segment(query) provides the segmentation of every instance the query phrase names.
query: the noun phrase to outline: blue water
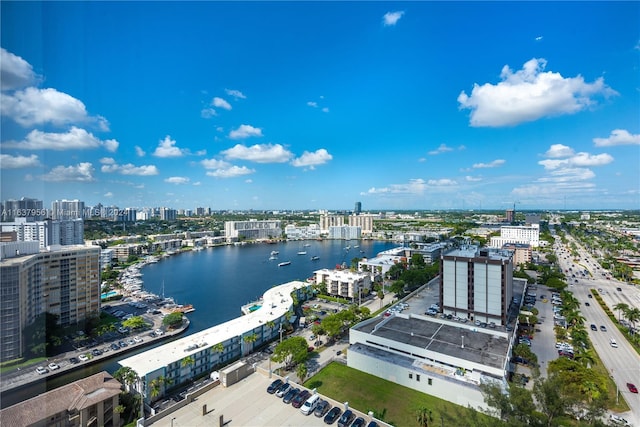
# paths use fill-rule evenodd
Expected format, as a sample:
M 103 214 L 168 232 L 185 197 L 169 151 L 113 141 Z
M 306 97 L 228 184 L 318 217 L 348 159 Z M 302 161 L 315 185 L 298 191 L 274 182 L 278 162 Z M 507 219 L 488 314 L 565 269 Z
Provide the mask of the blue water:
M 190 326 L 183 336 L 191 334 L 240 316 L 242 306 L 258 299 L 270 287 L 294 280 L 304 280 L 312 276 L 314 271 L 323 268 L 334 268 L 338 264 L 345 263 L 349 266 L 353 258 L 374 257 L 377 253 L 398 246 L 389 242 L 328 240 L 330 241 L 308 241 L 308 248 L 298 241 L 274 244 L 249 244 L 241 246 L 224 246 L 177 254 L 141 268 L 145 289 L 161 296 L 164 282 L 164 295 L 173 297 L 178 304 L 192 304 L 197 311 L 185 315 L 191 320 Z M 36 383 L 25 388 L 2 395 L 1 403 L 3 408 L 49 390 L 104 370 L 113 374 L 120 366 L 115 358 L 91 365 L 61 376 Z M 268 260 L 272 250 L 280 251 L 277 260 Z M 150 346 L 126 354 L 126 357 L 148 350 Z M 291 260 L 291 265 L 280 267 L 276 264 Z M 306 251 L 307 255 L 296 255 L 300 251 Z M 311 261 L 311 256 L 318 256 L 319 260 Z M 352 246 L 348 252 L 344 248 L 348 245 Z M 359 248 L 352 247 L 359 244 Z
M 197 311 L 188 314 L 191 324 L 187 334 L 191 334 L 229 320 L 239 316 L 241 306 L 259 299 L 268 288 L 294 280 L 304 280 L 313 276 L 313 271 L 324 268 L 334 268 L 338 264 L 350 264 L 353 258 L 372 257 L 384 250 L 397 246 L 387 242 L 364 241 L 360 242 L 352 241 L 328 240 L 330 241 L 308 241 L 309 246 L 305 248 L 301 242 L 286 242 L 275 244 L 250 244 L 239 246 L 225 246 L 178 254 L 141 268 L 145 290 L 161 295 L 164 287 L 164 296 L 173 297 L 177 304 L 192 304 Z M 276 260 L 269 260 L 270 253 L 275 250 L 280 252 Z M 278 262 L 291 261 L 291 265 L 278 267 Z M 298 251 L 307 251 L 306 255 L 298 255 Z M 348 251 L 344 250 L 347 244 L 353 247 Z M 319 256 L 318 260 L 312 261 L 311 256 Z M 360 248 L 352 248 L 359 243 Z
M 112 296 L 114 296 L 118 294 L 118 292 L 114 291 L 109 291 L 109 292 L 101 294 L 101 299 L 106 299 Z

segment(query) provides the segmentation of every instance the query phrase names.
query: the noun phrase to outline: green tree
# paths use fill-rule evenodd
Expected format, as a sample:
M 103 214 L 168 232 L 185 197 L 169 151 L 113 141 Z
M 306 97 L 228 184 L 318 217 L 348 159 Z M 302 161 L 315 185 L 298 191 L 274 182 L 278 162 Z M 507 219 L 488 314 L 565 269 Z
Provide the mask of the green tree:
M 308 348 L 306 339 L 303 337 L 295 336 L 287 339 L 278 344 L 274 349 L 274 353 L 271 357 L 272 360 L 279 363 L 284 363 L 286 368 L 289 369 L 292 365 L 294 366 L 305 361 L 308 356 Z
M 149 386 L 150 388 L 150 396 L 152 400 L 160 396 L 163 391 L 165 386 L 169 385 L 173 382 L 171 380 L 163 376 L 159 376 L 150 382 Z
M 114 371 L 113 377 L 125 385 L 125 390 L 130 390 L 130 387 L 137 382 L 139 378 L 137 374 L 133 369 L 129 367 L 124 366 Z
M 142 316 L 134 316 L 124 321 L 123 320 L 122 325 L 124 327 L 132 329 L 130 330 L 140 329 L 145 327 L 149 324 L 147 324 Z
M 243 337 L 243 340 L 248 346 L 245 347 L 244 352 L 245 355 L 249 354 L 252 350 L 253 348 L 253 344 L 257 341 L 258 337 L 258 335 L 254 333 L 253 334 L 247 335 Z M 251 348 L 252 349 L 249 349 L 249 344 Z
M 403 295 L 406 283 L 402 280 L 401 279 L 393 282 L 389 288 L 389 290 L 397 295 Z
M 305 380 L 308 374 L 308 369 L 306 365 L 307 364 L 301 363 L 297 366 L 296 370 L 296 374 L 298 377 L 300 381 L 300 383 L 304 383 Z
M 431 410 L 423 406 L 422 406 L 416 410 L 416 420 L 418 424 L 419 427 L 429 427 L 429 424 L 433 419 L 432 415 Z
M 179 312 L 174 312 L 165 316 L 163 320 L 163 325 L 171 329 L 176 328 L 182 325 L 183 317 L 183 313 Z
M 628 309 L 629 311 L 629 305 L 625 303 L 617 303 L 613 308 L 618 311 L 619 315 L 619 322 L 621 319 L 621 313 L 625 313 Z
M 342 319 L 335 315 L 329 315 L 322 319 L 321 324 L 322 328 L 330 339 L 334 339 L 338 337 L 342 332 L 344 324 Z

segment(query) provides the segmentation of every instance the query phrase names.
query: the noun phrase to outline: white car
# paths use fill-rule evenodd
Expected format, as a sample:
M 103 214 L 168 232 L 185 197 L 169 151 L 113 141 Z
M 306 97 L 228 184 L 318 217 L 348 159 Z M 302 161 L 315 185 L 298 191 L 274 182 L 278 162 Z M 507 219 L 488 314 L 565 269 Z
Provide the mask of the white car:
M 46 368 L 42 366 L 38 366 L 36 369 L 36 372 L 41 375 L 45 374 L 49 372 Z
M 612 414 L 610 417 L 610 420 L 614 423 L 618 425 L 626 426 L 630 426 L 630 423 L 625 419 L 616 415 Z
M 79 360 L 85 362 L 83 361 L 88 361 L 89 359 L 87 355 L 86 354 L 82 354 L 78 356 L 78 358 Z
M 48 364 L 48 368 L 53 371 L 59 369 L 60 367 L 59 365 L 53 362 L 52 362 Z
M 133 338 L 135 343 L 139 343 L 143 342 L 143 339 L 137 336 Z

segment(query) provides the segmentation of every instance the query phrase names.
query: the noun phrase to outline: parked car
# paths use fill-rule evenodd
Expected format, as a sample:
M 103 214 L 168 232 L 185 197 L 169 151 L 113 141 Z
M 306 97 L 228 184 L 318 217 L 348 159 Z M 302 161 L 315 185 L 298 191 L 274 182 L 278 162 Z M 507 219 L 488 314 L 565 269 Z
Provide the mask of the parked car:
M 74 357 L 71 357 L 69 360 L 69 361 L 71 364 L 75 364 L 79 363 L 79 362 L 78 358 Z
M 628 388 L 631 393 L 638 393 L 638 390 L 636 386 L 632 383 L 626 383 L 627 388 Z
M 361 417 L 357 417 L 352 424 L 351 427 L 364 427 L 366 421 Z
M 110 346 L 111 349 L 115 351 L 120 349 L 120 346 L 116 343 L 112 343 Z
M 378 423 L 372 420 L 367 425 L 367 427 L 379 427 Z
M 329 425 L 334 423 L 338 418 L 342 412 L 342 411 L 338 406 L 331 408 L 325 416 L 324 418 L 324 422 Z
M 85 362 L 83 361 L 88 361 L 89 359 L 89 358 L 86 354 L 82 354 L 78 356 L 78 358 L 79 360 Z
M 338 427 L 347 427 L 351 424 L 355 417 L 355 414 L 349 409 L 347 409 L 342 415 L 338 421 Z
M 48 368 L 53 371 L 54 370 L 60 369 L 60 366 L 56 363 L 52 362 L 48 364 Z
M 102 355 L 102 351 L 98 349 L 93 349 L 91 352 L 93 356 L 98 356 Z
M 45 374 L 49 372 L 46 368 L 42 366 L 38 366 L 36 369 L 36 372 L 41 375 Z
M 267 391 L 270 394 L 274 394 L 281 385 L 282 387 L 283 381 L 280 379 L 276 379 L 268 386 Z
M 287 392 L 284 396 L 283 399 L 283 403 L 288 404 L 293 400 L 298 393 L 300 393 L 300 389 L 296 388 L 293 388 Z
M 311 395 L 311 393 L 307 390 L 303 390 L 299 393 L 293 398 L 291 403 L 294 408 L 300 408 L 304 403 Z
M 324 417 L 331 407 L 328 401 L 324 400 L 320 400 L 317 405 L 315 410 L 314 411 L 314 415 L 317 417 Z
M 287 383 L 283 383 L 276 391 L 276 396 L 280 398 L 284 397 L 284 395 L 292 389 L 292 388 L 291 384 Z

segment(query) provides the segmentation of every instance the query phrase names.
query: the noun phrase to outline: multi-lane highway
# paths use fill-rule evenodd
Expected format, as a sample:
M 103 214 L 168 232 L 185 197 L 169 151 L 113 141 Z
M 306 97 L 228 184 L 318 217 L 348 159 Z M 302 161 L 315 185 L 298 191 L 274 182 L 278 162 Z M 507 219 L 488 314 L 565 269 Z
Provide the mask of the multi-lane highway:
M 581 303 L 580 309 L 584 317 L 590 339 L 603 364 L 607 367 L 617 386 L 620 394 L 629 404 L 631 411 L 621 415 L 634 426 L 640 426 L 640 394 L 630 392 L 625 384 L 632 383 L 640 387 L 640 357 L 627 341 L 623 335 L 605 313 L 596 300 L 588 297 L 592 289 L 596 289 L 613 312 L 618 315 L 613 308 L 619 303 L 624 303 L 631 307 L 640 307 L 640 289 L 614 279 L 606 279 L 610 275 L 577 243 L 580 257 L 577 261 L 568 250 L 558 243 L 555 248 L 559 264 L 571 285 L 568 288 Z M 611 345 L 611 338 L 616 340 L 617 348 Z M 596 332 L 590 328 L 591 323 L 596 325 Z M 601 330 L 601 326 L 605 327 L 606 331 Z M 583 275 L 584 269 L 588 272 Z

